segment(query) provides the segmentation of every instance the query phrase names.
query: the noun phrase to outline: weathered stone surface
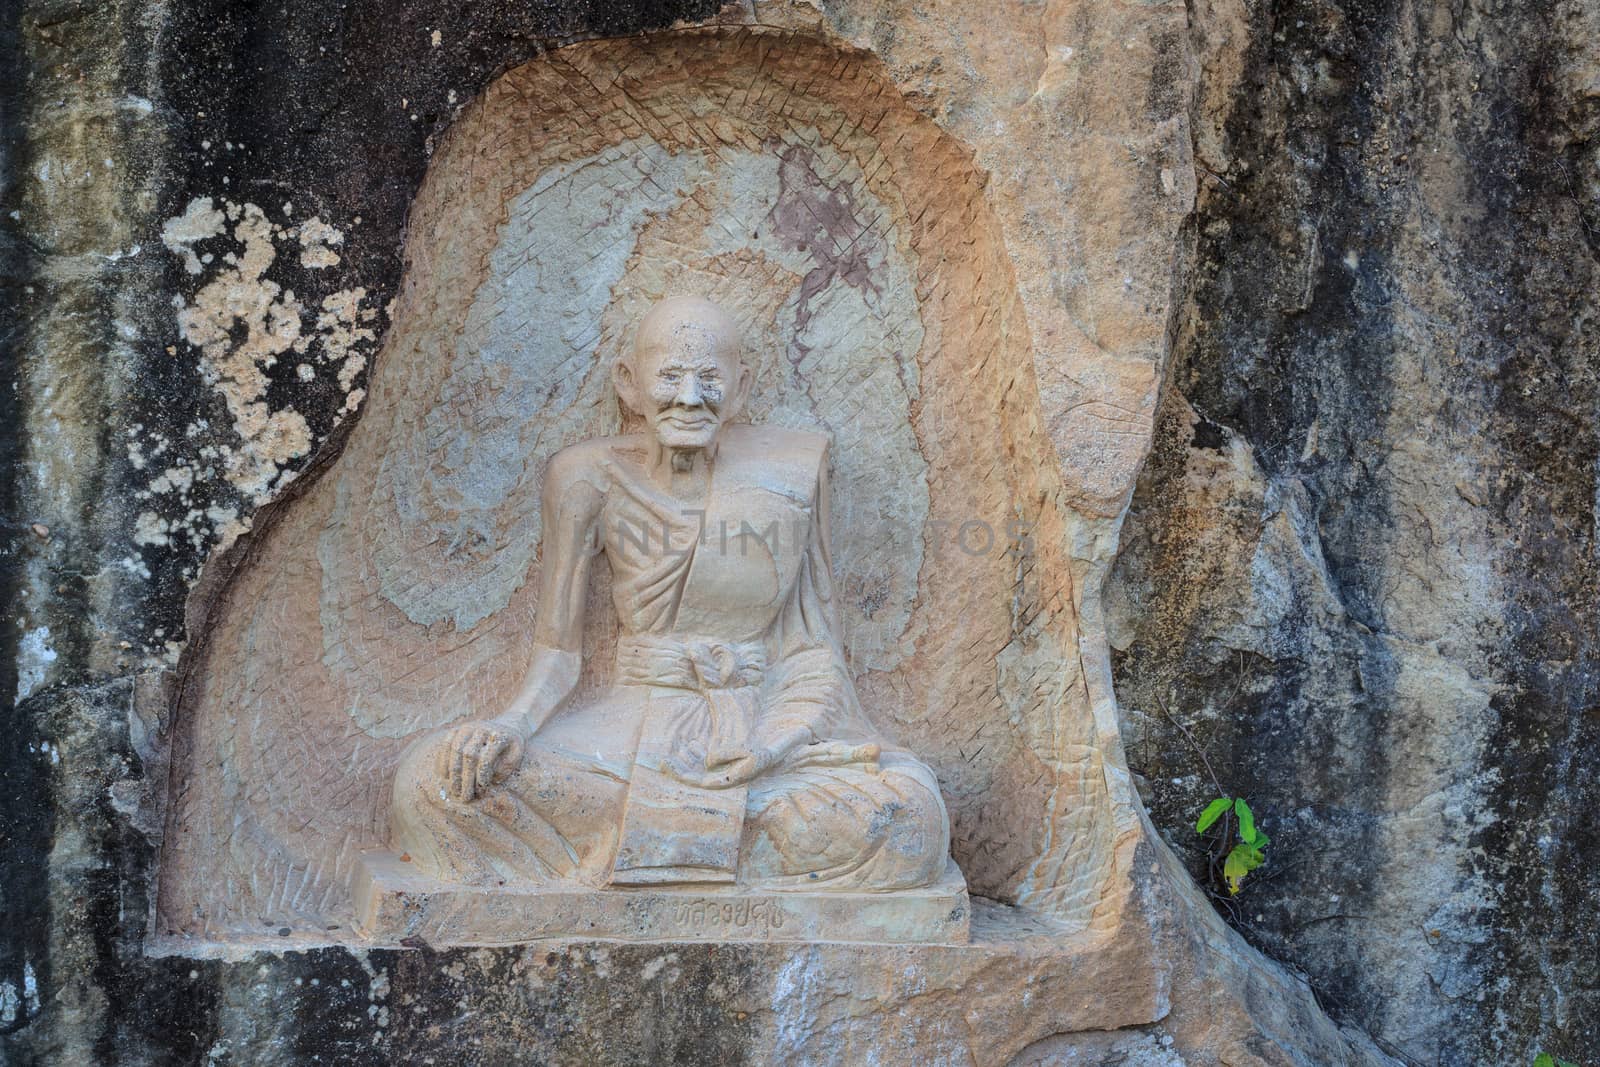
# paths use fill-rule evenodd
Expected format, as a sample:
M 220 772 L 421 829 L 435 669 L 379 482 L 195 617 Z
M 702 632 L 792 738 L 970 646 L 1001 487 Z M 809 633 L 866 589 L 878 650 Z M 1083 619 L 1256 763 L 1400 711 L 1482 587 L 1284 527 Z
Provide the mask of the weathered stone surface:
M 1596 387 L 1597 63 L 1592 5 L 1547 5 L 1510 13 L 1476 5 L 1396 8 L 1313 2 L 1259 8 L 1213 3 L 1205 17 L 1249 46 L 1212 66 L 1207 123 L 1197 131 L 1203 192 L 1196 214 L 1196 249 L 1169 392 L 1128 522 L 1110 596 L 1125 740 L 1158 824 L 1202 872 L 1190 821 L 1214 787 L 1182 724 L 1205 750 L 1225 790 L 1249 795 L 1273 836 L 1274 863 L 1231 909 L 1253 942 L 1306 970 L 1325 1005 L 1417 1063 L 1523 1063 L 1540 1047 L 1583 1063 L 1600 1052 L 1596 917 L 1600 896 L 1593 776 L 1578 771 L 1597 754 L 1595 585 Z
M 1176 343 L 1177 367 L 1109 606 L 1132 763 L 1149 774 L 1155 819 L 1180 844 L 1194 812 L 1196 762 L 1151 699 L 1160 693 L 1268 815 L 1287 870 L 1266 869 L 1242 917 L 1256 939 L 1312 973 L 1330 1008 L 1428 1061 L 1503 1062 L 1538 1044 L 1575 1057 L 1593 1045 L 1593 806 L 1576 771 L 1592 753 L 1592 477 L 1590 335 L 1595 187 L 1593 16 L 1579 3 L 1527 11 L 1282 3 L 773 5 L 725 12 L 861 47 L 915 110 L 968 150 L 1015 284 L 1038 401 L 1015 434 L 1049 442 L 1061 522 L 1033 533 L 1054 551 L 1076 639 L 1064 646 L 1025 626 L 995 654 L 996 692 L 1049 678 L 1068 714 L 1042 719 L 1025 701 L 1005 708 L 1021 724 L 1076 723 L 1097 753 L 1115 824 L 1072 821 L 1082 794 L 1052 794 L 1053 846 L 982 859 L 990 890 L 1070 914 L 1074 839 L 1111 843 L 1089 866 L 1131 872 L 1114 912 L 1148 921 L 1105 944 L 1092 924 L 1060 945 L 1035 928 L 981 965 L 923 964 L 924 985 L 824 946 L 819 971 L 774 946 L 586 946 L 446 952 L 313 948 L 269 925 L 226 960 L 148 955 L 174 705 L 168 668 L 218 624 L 219 591 L 250 608 L 248 580 L 226 581 L 266 540 L 230 541 L 341 452 L 396 297 L 406 213 L 438 138 L 493 77 L 558 44 L 714 17 L 712 5 L 304 3 L 274 9 L 29 0 L 0 10 L 0 317 L 14 387 L 1 389 L 7 603 L 0 686 L 19 701 L 0 736 L 5 926 L 0 942 L 0 1039 L 10 1062 L 588 1062 L 860 1061 L 873 1052 L 928 1061 L 1344 1063 L 1379 1054 L 1328 1023 L 1293 980 L 1264 964 L 1158 865 L 1123 765 L 1101 593 Z M 972 782 L 969 860 L 989 823 L 1040 807 L 1038 796 L 986 778 Z M 1472 901 L 1485 908 L 1415 928 L 1423 899 Z M 862 639 L 892 659 L 900 619 L 873 613 Z M 1358 894 L 1362 920 L 1327 919 L 1320 893 Z M 1070 1032 L 1100 1010 L 1127 1032 L 1094 1039 Z M 817 990 L 803 1015 L 782 1014 L 806 972 Z M 1354 759 L 1366 737 L 1386 755 L 1378 771 Z M 1179 528 L 1209 551 L 1184 553 Z

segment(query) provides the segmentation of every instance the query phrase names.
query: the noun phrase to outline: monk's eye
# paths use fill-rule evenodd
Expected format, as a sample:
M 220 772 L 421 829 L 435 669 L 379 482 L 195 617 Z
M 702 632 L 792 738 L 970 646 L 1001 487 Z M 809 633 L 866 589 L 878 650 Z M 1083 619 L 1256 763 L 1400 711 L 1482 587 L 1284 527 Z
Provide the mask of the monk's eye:
M 681 381 L 682 376 L 681 372 L 675 371 L 665 371 L 660 376 L 665 383 L 676 385 Z

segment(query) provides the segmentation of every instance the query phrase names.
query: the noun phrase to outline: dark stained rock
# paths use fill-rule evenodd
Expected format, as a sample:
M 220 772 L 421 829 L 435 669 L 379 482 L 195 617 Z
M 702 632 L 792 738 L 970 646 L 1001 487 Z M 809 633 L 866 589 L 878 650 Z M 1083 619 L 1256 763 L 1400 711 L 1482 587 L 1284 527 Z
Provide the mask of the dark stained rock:
M 1600 845 L 1596 778 L 1580 770 L 1600 756 L 1596 529 L 1600 182 L 1595 133 L 1600 94 L 1593 5 L 1409 7 L 1310 1 L 1254 8 L 1247 60 L 1203 185 L 1187 304 L 1158 436 L 1128 519 L 1112 590 L 1118 683 L 1131 765 L 1144 776 L 1153 818 L 1200 878 L 1208 877 L 1192 821 L 1214 790 L 1201 749 L 1225 791 L 1250 797 L 1273 839 L 1270 862 L 1225 909 L 1255 944 L 1307 972 L 1325 1006 L 1418 1063 L 1525 1063 L 1541 1048 L 1581 1061 L 1600 1054 Z

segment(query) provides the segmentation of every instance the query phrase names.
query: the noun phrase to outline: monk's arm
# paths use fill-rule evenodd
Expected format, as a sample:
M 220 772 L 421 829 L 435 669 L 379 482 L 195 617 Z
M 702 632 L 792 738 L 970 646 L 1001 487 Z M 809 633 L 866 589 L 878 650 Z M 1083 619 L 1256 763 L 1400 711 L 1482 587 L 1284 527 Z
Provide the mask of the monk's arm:
M 569 450 L 552 457 L 546 474 L 542 504 L 543 553 L 532 659 L 522 685 L 500 719 L 515 726 L 525 738 L 532 736 L 575 689 L 581 672 L 584 611 L 593 559 L 599 550 L 599 521 L 604 499 L 599 472 L 586 462 L 587 456 Z

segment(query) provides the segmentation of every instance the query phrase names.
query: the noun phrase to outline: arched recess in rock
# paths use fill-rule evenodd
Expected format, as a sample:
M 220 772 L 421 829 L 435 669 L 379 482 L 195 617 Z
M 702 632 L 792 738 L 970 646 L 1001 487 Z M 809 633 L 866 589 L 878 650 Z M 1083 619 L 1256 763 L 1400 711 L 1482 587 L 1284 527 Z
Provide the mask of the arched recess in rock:
M 1104 755 L 1117 746 L 1091 712 L 1082 679 L 1060 467 L 1041 427 L 1029 335 L 1004 245 L 970 153 L 906 101 L 869 54 L 799 34 L 746 28 L 697 30 L 572 45 L 502 75 L 461 116 L 438 149 L 410 217 L 406 274 L 366 406 L 339 459 L 264 531 L 214 613 L 180 707 L 158 932 L 223 938 L 283 924 L 308 932 L 343 926 L 354 855 L 384 840 L 391 769 L 412 733 L 463 717 L 496 714 L 525 669 L 538 566 L 538 497 L 544 460 L 561 446 L 619 428 L 607 371 L 643 310 L 659 296 L 692 291 L 718 299 L 742 318 L 756 375 L 754 420 L 824 428 L 834 435 L 835 551 L 847 649 L 867 714 L 934 766 L 953 815 L 955 854 L 974 893 L 1039 905 L 1075 925 L 1090 924 L 1112 878 L 1114 823 Z M 601 588 L 591 594 L 590 685 L 609 668 L 610 610 Z M 1007 552 L 1016 529 L 1027 530 L 1024 552 Z

